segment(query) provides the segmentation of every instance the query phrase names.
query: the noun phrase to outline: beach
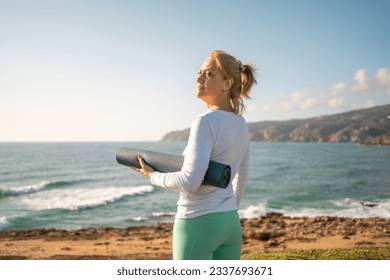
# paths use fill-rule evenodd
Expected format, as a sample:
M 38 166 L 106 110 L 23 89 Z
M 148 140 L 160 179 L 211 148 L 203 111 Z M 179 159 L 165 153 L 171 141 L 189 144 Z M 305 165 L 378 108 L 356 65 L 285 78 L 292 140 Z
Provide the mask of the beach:
M 108 260 L 112 259 L 127 260 L 167 260 L 172 259 L 171 247 L 172 243 L 172 223 L 158 223 L 151 226 L 139 226 L 123 228 L 104 227 L 73 230 L 47 229 L 9 230 L 0 231 L 0 259 L 19 259 L 64 260 L 75 259 Z M 265 251 L 274 252 L 301 250 L 324 249 L 373 248 L 381 248 L 390 251 L 390 218 L 348 218 L 323 216 L 310 218 L 306 217 L 291 218 L 277 213 L 269 213 L 269 214 L 250 219 L 241 219 L 243 234 L 243 242 L 241 259 L 245 259 L 247 254 Z

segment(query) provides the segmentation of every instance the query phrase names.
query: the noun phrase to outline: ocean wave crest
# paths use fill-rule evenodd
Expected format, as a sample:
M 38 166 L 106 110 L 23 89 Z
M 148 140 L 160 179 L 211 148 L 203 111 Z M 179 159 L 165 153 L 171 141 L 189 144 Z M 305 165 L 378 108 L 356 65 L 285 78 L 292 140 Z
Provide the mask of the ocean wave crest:
M 175 216 L 176 213 L 174 212 L 153 212 L 152 215 L 154 217 L 170 217 Z
M 390 218 L 390 199 L 385 199 L 364 201 L 347 198 L 345 199 L 330 201 L 335 207 L 326 209 L 322 208 L 312 208 L 306 207 L 291 209 L 293 208 L 285 209 L 280 209 L 268 208 L 265 203 L 263 203 L 256 205 L 251 205 L 244 209 L 239 209 L 239 214 L 241 218 L 254 218 L 265 215 L 271 212 L 277 212 L 290 217 L 311 217 L 326 216 L 352 218 L 371 218 L 375 217 L 384 218 Z
M 369 200 L 365 201 L 347 198 L 345 199 L 333 201 L 335 205 L 341 208 L 339 212 L 346 217 L 359 218 L 381 217 L 382 218 L 390 218 L 390 199 L 385 199 Z
M 238 211 L 240 218 L 255 218 L 261 216 L 263 216 L 267 214 L 267 208 L 265 203 L 262 203 L 258 205 L 251 205 L 245 209 L 241 209 Z
M 51 183 L 47 181 L 42 181 L 36 184 L 27 185 L 14 187 L 2 187 L 0 190 L 0 197 L 5 196 L 10 196 L 26 194 L 37 192 L 43 189 Z
M 29 209 L 38 211 L 41 210 L 60 209 L 71 210 L 78 210 L 102 206 L 119 200 L 127 196 L 144 195 L 142 194 L 153 192 L 154 188 L 148 185 L 143 186 L 131 187 L 114 187 L 86 188 L 72 189 L 55 189 L 27 196 L 21 199 L 21 203 L 25 204 Z
M 0 230 L 4 228 L 8 222 L 5 216 L 1 216 L 3 217 L 0 217 Z
M 139 222 L 143 222 L 148 220 L 149 219 L 139 216 L 138 217 L 134 217 L 127 219 L 130 221 Z
M 81 181 L 58 181 L 52 182 L 46 181 L 42 181 L 40 182 L 35 184 L 27 185 L 12 187 L 0 187 L 0 197 L 12 196 L 23 195 L 38 192 L 49 189 L 52 189 L 64 187 L 76 184 L 80 182 Z

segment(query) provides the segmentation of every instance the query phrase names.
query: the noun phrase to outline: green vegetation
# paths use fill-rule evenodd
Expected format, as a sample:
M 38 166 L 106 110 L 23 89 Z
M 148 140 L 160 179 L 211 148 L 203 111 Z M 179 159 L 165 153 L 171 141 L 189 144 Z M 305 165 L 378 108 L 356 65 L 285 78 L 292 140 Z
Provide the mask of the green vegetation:
M 351 249 L 324 249 L 302 250 L 296 250 L 277 252 L 272 252 L 266 251 L 255 253 L 248 253 L 242 255 L 242 259 L 247 260 L 390 260 L 390 248 L 355 248 Z

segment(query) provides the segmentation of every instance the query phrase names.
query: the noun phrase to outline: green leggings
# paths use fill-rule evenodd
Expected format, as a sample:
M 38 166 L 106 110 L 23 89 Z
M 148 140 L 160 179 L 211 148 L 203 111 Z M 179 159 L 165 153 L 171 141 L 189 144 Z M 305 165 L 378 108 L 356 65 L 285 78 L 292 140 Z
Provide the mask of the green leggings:
M 241 251 L 242 233 L 240 221 L 237 210 L 232 211 L 206 214 L 202 216 L 186 219 L 176 219 L 173 232 L 173 260 L 239 260 Z

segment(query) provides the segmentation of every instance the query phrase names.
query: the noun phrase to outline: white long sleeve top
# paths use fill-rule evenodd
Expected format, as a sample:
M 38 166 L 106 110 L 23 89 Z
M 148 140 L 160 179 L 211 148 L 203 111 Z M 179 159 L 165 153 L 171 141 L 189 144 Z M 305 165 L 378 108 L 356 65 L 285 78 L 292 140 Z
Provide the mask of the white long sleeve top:
M 177 203 L 177 211 L 176 218 L 191 218 L 210 213 L 229 211 L 237 209 L 242 197 L 245 185 L 247 184 L 249 176 L 249 134 L 245 119 L 241 115 L 219 110 L 210 110 L 205 113 L 195 118 L 191 125 L 190 135 L 187 146 L 184 151 L 184 162 L 181 171 L 167 173 L 153 172 L 151 178 L 151 183 L 156 186 L 180 192 L 180 197 Z M 210 160 L 226 164 L 230 166 L 232 172 L 231 181 L 227 188 L 225 189 L 205 185 L 201 185 Z

